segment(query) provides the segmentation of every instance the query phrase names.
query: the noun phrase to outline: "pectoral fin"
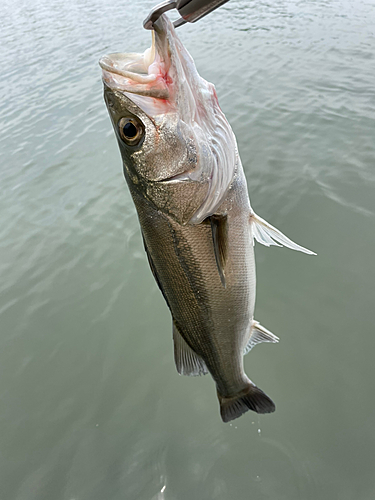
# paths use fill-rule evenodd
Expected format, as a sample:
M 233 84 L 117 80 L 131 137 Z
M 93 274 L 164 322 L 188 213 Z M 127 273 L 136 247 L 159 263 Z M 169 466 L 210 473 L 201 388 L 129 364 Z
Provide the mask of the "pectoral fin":
M 227 220 L 227 216 L 221 216 L 213 215 L 209 217 L 211 226 L 213 243 L 215 258 L 221 282 L 224 288 L 226 288 L 225 271 L 225 265 L 227 257 L 228 249 L 228 239 Z
M 268 247 L 272 245 L 279 246 L 284 246 L 294 250 L 300 251 L 307 254 L 312 255 L 316 255 L 315 253 L 295 243 L 273 226 L 260 217 L 254 213 L 250 217 L 250 223 L 252 224 L 253 236 L 258 242 Z
M 279 342 L 279 338 L 272 333 L 264 327 L 258 322 L 254 320 L 252 323 L 249 340 L 244 350 L 244 355 L 246 355 L 256 344 L 264 342 L 268 342 L 275 343 Z
M 176 367 L 179 374 L 182 375 L 193 376 L 204 375 L 208 373 L 204 360 L 194 352 L 182 337 L 174 320 L 173 322 L 174 355 Z

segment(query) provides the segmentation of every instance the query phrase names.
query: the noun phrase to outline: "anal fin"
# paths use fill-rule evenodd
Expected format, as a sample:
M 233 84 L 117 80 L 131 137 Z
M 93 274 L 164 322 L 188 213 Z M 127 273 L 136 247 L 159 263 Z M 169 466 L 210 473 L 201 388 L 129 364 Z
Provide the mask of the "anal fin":
M 279 338 L 267 329 L 261 325 L 258 321 L 253 320 L 251 328 L 249 340 L 244 350 L 244 355 L 246 355 L 253 347 L 259 343 L 266 342 L 275 343 L 279 342 Z
M 260 243 L 268 247 L 272 245 L 279 246 L 284 246 L 294 250 L 299 251 L 311 255 L 315 255 L 317 254 L 297 244 L 291 240 L 280 231 L 260 217 L 254 213 L 250 217 L 250 222 L 252 225 L 253 235 L 256 240 Z
M 202 358 L 195 353 L 182 337 L 174 320 L 173 322 L 173 329 L 174 351 L 174 357 L 177 371 L 180 375 L 195 376 L 204 375 L 208 373 L 205 363 Z

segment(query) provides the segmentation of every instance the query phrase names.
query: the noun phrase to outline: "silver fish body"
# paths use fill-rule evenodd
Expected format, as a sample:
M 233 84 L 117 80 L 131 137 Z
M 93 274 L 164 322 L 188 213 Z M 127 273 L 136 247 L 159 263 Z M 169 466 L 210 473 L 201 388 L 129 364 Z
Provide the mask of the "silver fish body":
M 244 373 L 243 354 L 259 342 L 277 342 L 278 338 L 254 320 L 255 292 L 255 268 L 253 238 L 266 245 L 284 245 L 307 253 L 311 252 L 295 244 L 276 229 L 255 215 L 250 205 L 247 187 L 233 132 L 220 109 L 214 87 L 199 76 L 191 58 L 177 37 L 170 21 L 164 14 L 155 24 L 155 42 L 151 50 L 143 54 L 113 54 L 102 59 L 105 99 L 118 141 L 124 164 L 124 172 L 138 215 L 150 267 L 172 314 L 175 363 L 180 374 L 195 375 L 210 373 L 216 384 L 222 419 L 226 422 L 238 417 L 250 409 L 260 413 L 269 413 L 275 410 L 273 402 Z

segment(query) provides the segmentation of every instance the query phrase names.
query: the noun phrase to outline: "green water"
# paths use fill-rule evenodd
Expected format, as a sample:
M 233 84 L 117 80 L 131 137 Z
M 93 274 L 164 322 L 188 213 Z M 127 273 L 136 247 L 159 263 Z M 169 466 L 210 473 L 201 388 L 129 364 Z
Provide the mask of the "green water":
M 375 166 L 375 4 L 368 0 L 319 0 L 231 1 L 199 23 L 178 29 L 202 76 L 215 84 L 221 105 L 236 134 L 254 210 L 293 239 L 318 253 L 314 258 L 287 249 L 256 247 L 258 285 L 256 318 L 281 338 L 280 344 L 257 346 L 245 359 L 247 373 L 277 404 L 276 414 L 261 416 L 249 412 L 231 425 L 221 423 L 213 381 L 210 377 L 188 378 L 178 376 L 174 366 L 170 315 L 149 270 L 134 209 L 122 173 L 122 164 L 103 98 L 99 58 L 108 52 L 145 50 L 151 37 L 141 22 L 155 2 L 3 0 L 0 51 L 2 63 L 0 114 L 0 271 L 0 500 L 372 500 L 375 496 L 374 367 L 375 341 L 374 330 Z

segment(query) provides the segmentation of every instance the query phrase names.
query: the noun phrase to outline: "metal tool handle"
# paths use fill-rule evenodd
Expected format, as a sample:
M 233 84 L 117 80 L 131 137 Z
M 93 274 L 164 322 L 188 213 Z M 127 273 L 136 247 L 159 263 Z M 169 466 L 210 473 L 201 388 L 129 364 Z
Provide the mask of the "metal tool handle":
M 159 4 L 153 9 L 143 23 L 145 29 L 152 29 L 154 22 L 159 18 L 161 14 L 169 10 L 176 8 L 181 16 L 182 17 L 173 23 L 175 27 L 181 26 L 187 22 L 195 22 L 214 10 L 228 1 L 229 0 L 166 0 Z

